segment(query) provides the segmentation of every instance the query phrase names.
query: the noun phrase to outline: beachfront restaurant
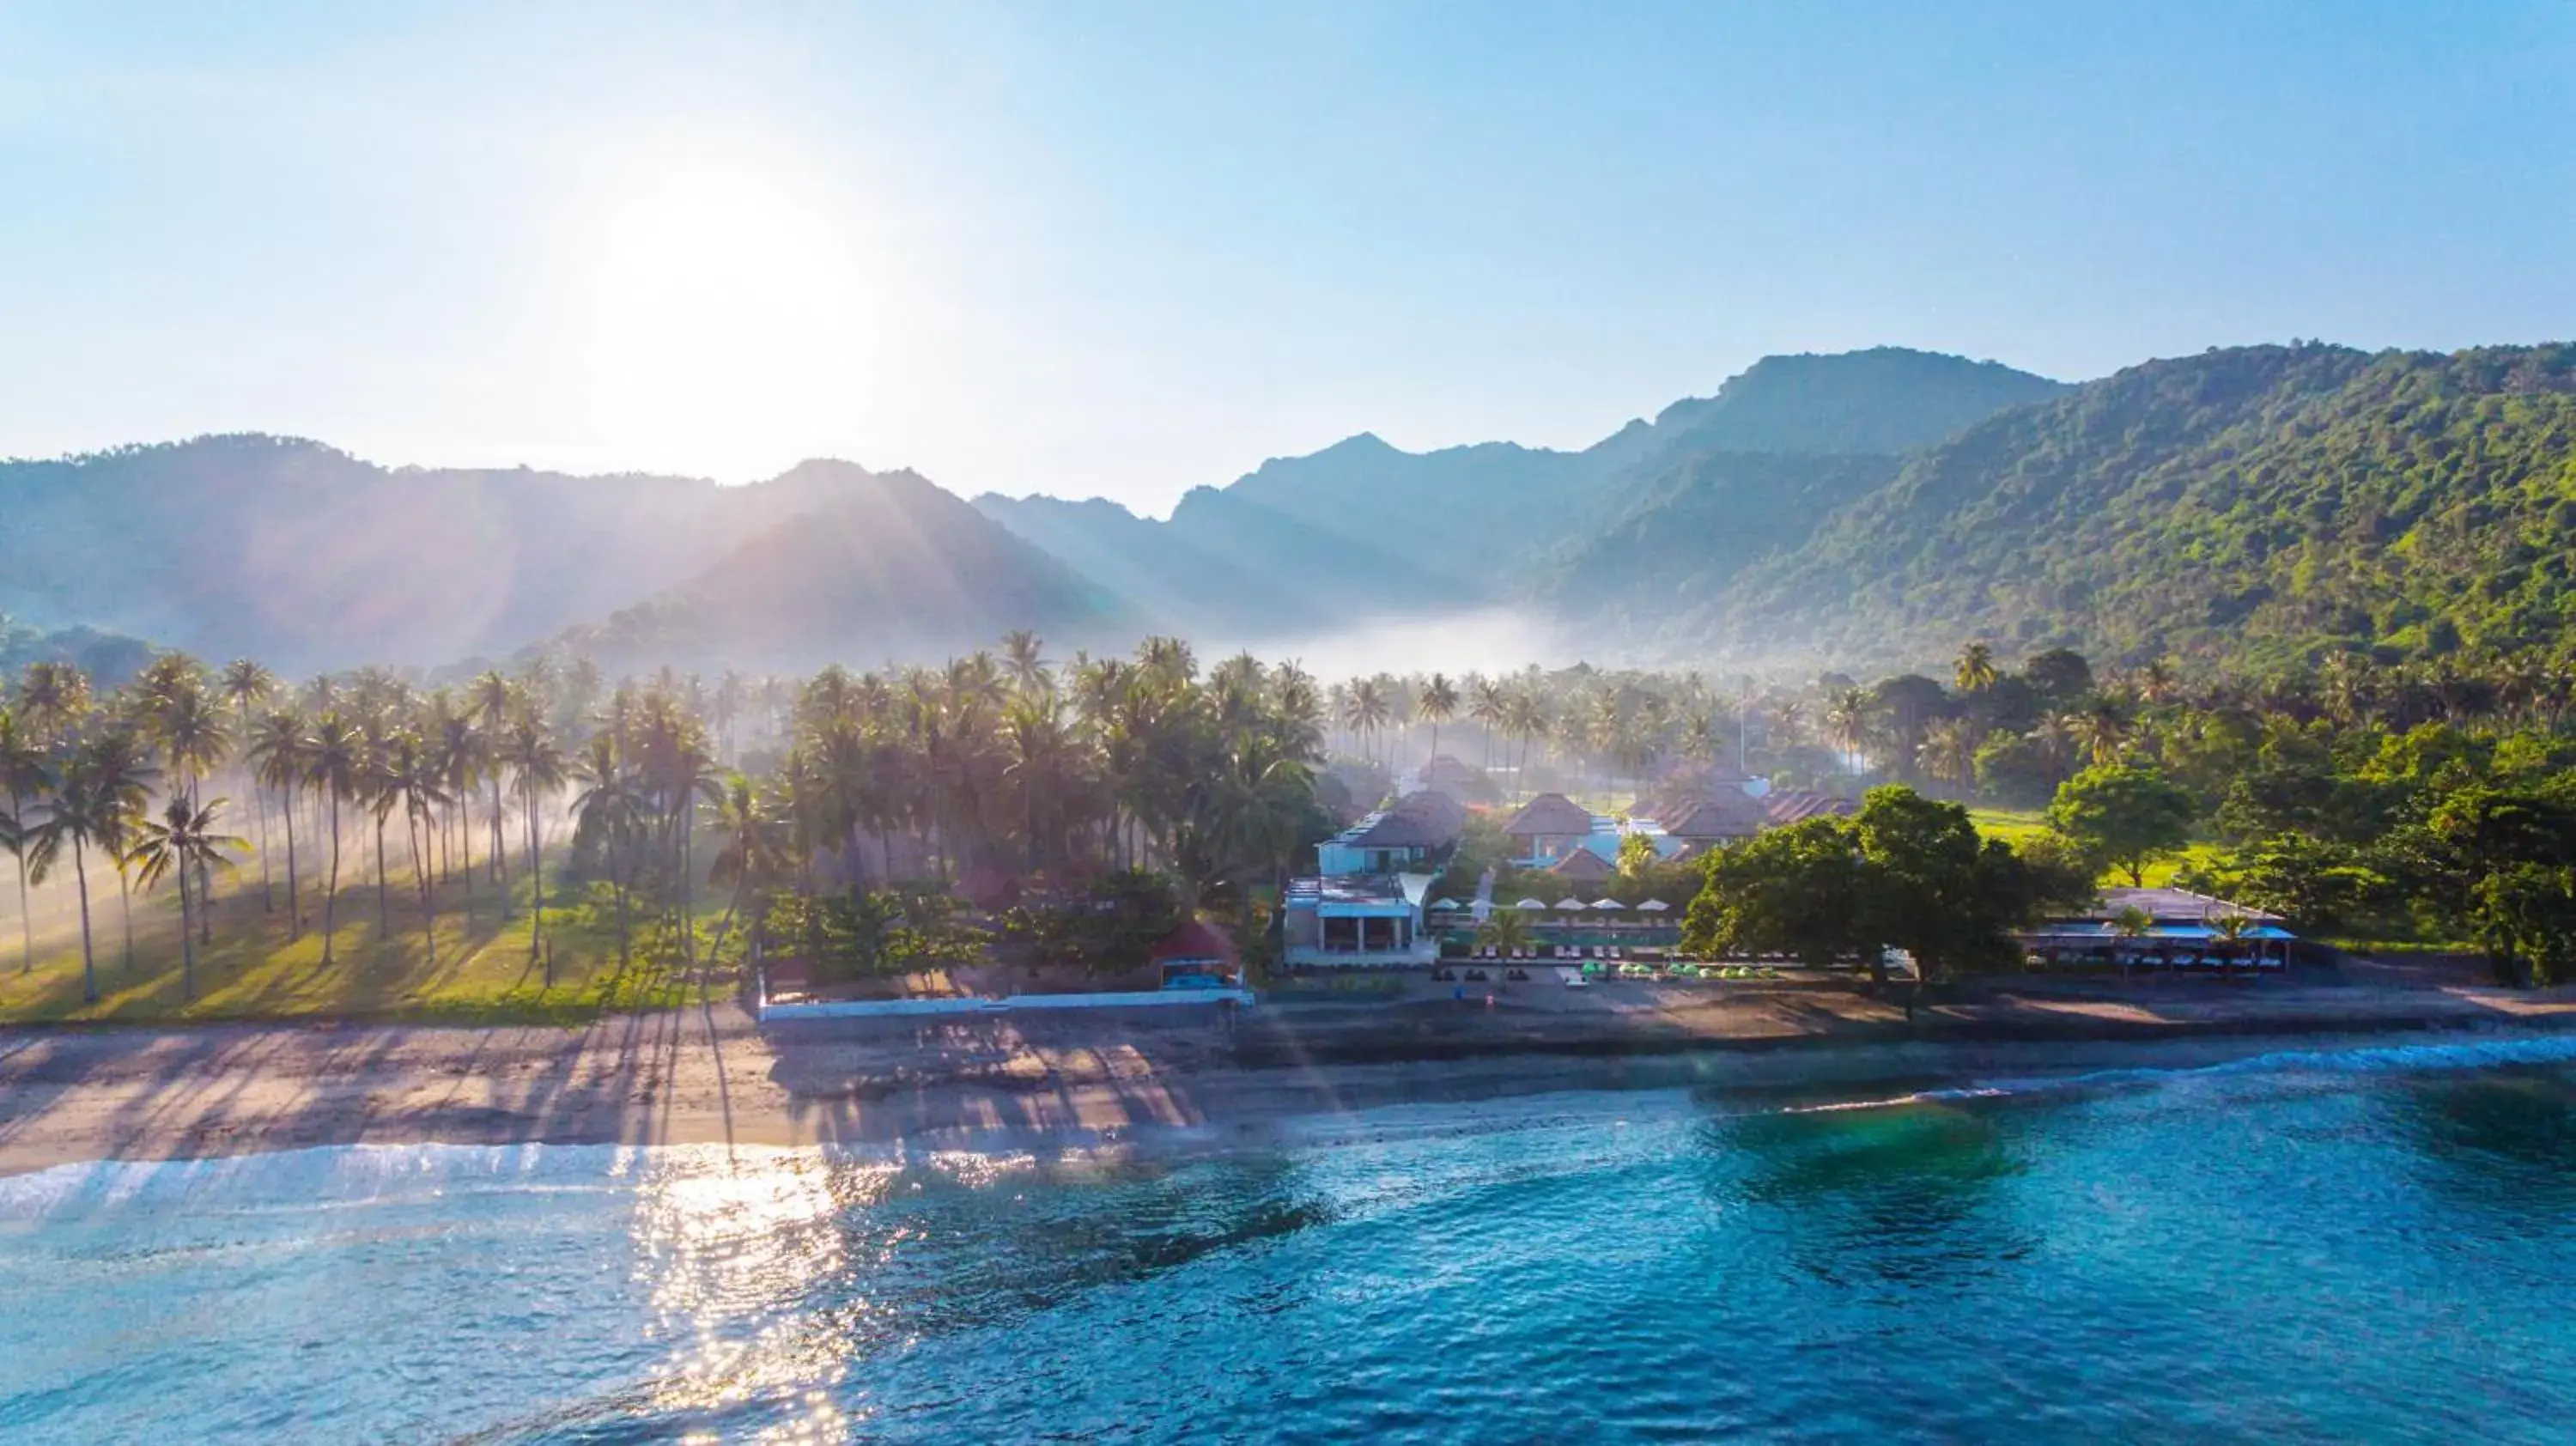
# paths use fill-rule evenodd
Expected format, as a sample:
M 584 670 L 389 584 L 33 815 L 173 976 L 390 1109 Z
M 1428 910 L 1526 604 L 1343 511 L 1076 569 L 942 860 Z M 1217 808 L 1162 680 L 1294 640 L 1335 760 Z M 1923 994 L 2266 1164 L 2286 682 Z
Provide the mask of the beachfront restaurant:
M 2274 971 L 2286 968 L 2295 938 L 2279 915 L 2177 888 L 2114 888 L 2104 890 L 2095 907 L 2081 914 L 2052 919 L 2017 935 L 2030 967 L 2043 970 L 2075 970 L 2111 967 L 2201 971 L 2235 969 Z M 2146 926 L 2139 933 L 2131 909 L 2145 916 Z
M 1437 961 L 1439 941 L 1423 928 L 1424 901 L 1434 876 L 1426 874 L 1352 874 L 1293 879 L 1286 889 L 1282 914 L 1283 960 L 1288 968 L 1425 968 Z

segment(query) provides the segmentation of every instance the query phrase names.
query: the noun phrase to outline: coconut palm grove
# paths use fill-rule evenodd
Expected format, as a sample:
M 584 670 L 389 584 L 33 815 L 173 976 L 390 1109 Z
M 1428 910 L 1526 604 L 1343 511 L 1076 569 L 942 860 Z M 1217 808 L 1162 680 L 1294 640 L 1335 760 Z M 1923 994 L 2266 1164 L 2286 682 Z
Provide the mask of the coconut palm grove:
M 1935 965 L 2018 966 L 2011 931 L 2107 882 L 2167 881 L 2277 914 L 2315 937 L 2479 948 L 2504 980 L 2552 983 L 2576 966 L 2576 749 L 2567 672 L 2515 661 L 2388 668 L 2347 660 L 2309 674 L 2191 680 L 2166 663 L 2101 671 L 2064 648 L 2012 659 L 1982 640 L 1961 647 L 1949 677 L 1758 679 L 1588 668 L 1319 680 L 1293 661 L 1201 660 L 1178 638 L 1150 638 L 1129 657 L 1054 657 L 1021 631 L 942 666 L 788 676 L 608 675 L 587 658 L 539 651 L 511 668 L 445 676 L 367 667 L 288 683 L 251 658 L 216 666 L 166 652 L 111 686 L 64 662 L 31 663 L 11 682 L 0 726 L 19 953 L 11 1010 L 67 1017 L 317 1010 L 559 1016 L 742 987 L 746 960 L 794 958 L 834 976 L 906 975 L 989 959 L 1121 974 L 1183 918 L 1218 921 L 1247 960 L 1277 969 L 1280 889 L 1315 866 L 1316 844 L 1432 781 L 1467 806 L 1456 851 L 1435 861 L 1442 892 L 1507 898 L 1547 886 L 1512 857 L 1501 827 L 1534 794 L 1564 793 L 1613 816 L 1651 795 L 1747 777 L 1846 801 L 1838 812 L 1758 833 L 1686 863 L 1643 850 L 1617 861 L 1625 881 L 1689 910 L 1691 945 L 1714 955 L 1743 946 L 1857 967 L 1924 930 L 1873 928 L 1849 891 L 1895 890 L 1915 860 L 1851 880 L 1800 865 L 1903 802 L 1922 850 L 1945 830 L 1992 856 L 1937 926 L 1966 933 L 1915 953 Z

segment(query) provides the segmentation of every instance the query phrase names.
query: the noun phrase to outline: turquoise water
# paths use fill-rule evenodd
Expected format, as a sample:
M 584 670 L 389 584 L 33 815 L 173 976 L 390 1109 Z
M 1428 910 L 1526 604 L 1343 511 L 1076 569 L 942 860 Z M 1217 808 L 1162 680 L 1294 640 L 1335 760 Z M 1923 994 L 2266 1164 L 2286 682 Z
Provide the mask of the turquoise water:
M 1146 1164 L 939 1155 L 898 1163 L 721 1149 L 344 1149 L 164 1166 L 73 1166 L 0 1184 L 0 1439 L 341 1441 L 994 1440 L 1662 1440 L 1712 1437 L 1893 1441 L 2568 1441 L 2576 1414 L 2576 1074 L 2558 1040 L 2497 1049 L 2288 1056 L 2191 1074 L 2127 1074 L 1863 1108 L 1787 1112 L 1669 1091 L 1377 1113 L 1292 1145 Z

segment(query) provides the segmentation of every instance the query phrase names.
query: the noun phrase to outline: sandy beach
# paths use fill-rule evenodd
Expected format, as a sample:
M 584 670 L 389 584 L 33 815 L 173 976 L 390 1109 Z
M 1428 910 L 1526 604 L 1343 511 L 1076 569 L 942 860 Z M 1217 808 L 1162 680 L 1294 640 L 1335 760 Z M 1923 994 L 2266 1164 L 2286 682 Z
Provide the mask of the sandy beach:
M 353 1143 L 615 1142 L 1000 1148 L 1240 1141 L 1289 1124 L 1388 1105 L 1489 1099 L 1551 1091 L 1682 1086 L 1820 1097 L 2110 1067 L 2189 1067 L 2271 1050 L 2576 1029 L 2576 993 L 2486 989 L 2457 969 L 2356 964 L 2322 979 L 2237 984 L 2028 981 L 1955 991 L 1908 1020 L 1900 1005 L 1845 988 L 1694 989 L 1621 986 L 1578 995 L 1524 991 L 1498 1000 L 1264 1004 L 1229 1023 L 1194 1010 L 1014 1016 L 935 1026 L 890 1022 L 762 1027 L 732 1003 L 602 1020 L 585 1028 L 436 1028 L 349 1024 L 0 1030 L 0 1174 L 98 1158 L 157 1159 Z

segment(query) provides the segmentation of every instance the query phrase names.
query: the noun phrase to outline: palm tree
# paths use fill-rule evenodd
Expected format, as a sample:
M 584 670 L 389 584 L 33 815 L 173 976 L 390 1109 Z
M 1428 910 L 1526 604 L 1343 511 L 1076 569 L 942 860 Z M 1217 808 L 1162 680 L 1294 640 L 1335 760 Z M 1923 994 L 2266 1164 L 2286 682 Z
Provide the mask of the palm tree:
M 559 791 L 566 778 L 565 760 L 548 727 L 531 709 L 514 718 L 496 753 L 499 761 L 514 770 L 525 813 L 532 898 L 531 958 L 538 957 L 542 938 L 543 904 L 539 822 L 539 799 Z
M 489 736 L 464 715 L 452 713 L 439 718 L 434 769 L 439 785 L 446 796 L 450 818 L 457 829 L 463 867 L 456 871 L 464 886 L 464 904 L 469 922 L 475 917 L 470 807 L 474 792 L 486 773 L 495 771 Z
M 23 721 L 37 737 L 64 738 L 87 716 L 93 703 L 89 678 L 78 667 L 64 662 L 42 660 L 28 664 L 19 678 L 18 705 Z
M 233 862 L 225 853 L 247 848 L 245 840 L 216 832 L 216 823 L 225 802 L 221 798 L 193 807 L 185 797 L 175 793 L 167 800 L 162 822 L 144 821 L 134 852 L 144 885 L 152 889 L 163 877 L 176 876 L 180 893 L 183 957 L 183 1000 L 195 1000 L 194 970 L 197 940 L 191 926 L 190 872 L 205 876 L 215 867 L 232 868 Z
M 397 806 L 406 818 L 406 836 L 423 913 L 425 945 L 429 962 L 435 963 L 434 875 L 424 851 L 436 809 L 450 801 L 443 788 L 439 761 L 412 732 L 406 731 L 394 736 L 378 764 L 375 780 L 380 839 L 383 818 Z
M 1503 725 L 1508 704 L 1508 690 L 1498 681 L 1480 676 L 1470 676 L 1466 703 L 1467 716 L 1481 727 L 1484 734 L 1483 768 L 1489 773 L 1492 766 L 1492 742 Z
M 295 822 L 295 800 L 310 778 L 306 755 L 307 733 L 303 719 L 289 708 L 265 712 L 247 733 L 245 757 L 253 769 L 255 783 L 264 790 L 275 790 L 281 795 L 286 829 L 290 925 L 290 941 L 300 939 L 300 894 Z
M 2109 920 L 2112 933 L 2127 945 L 2120 952 L 2124 983 L 2128 979 L 2135 942 L 2148 936 L 2154 927 L 2153 917 L 2140 907 L 2128 905 L 2115 912 Z
M 1802 743 L 1805 720 L 1805 705 L 1796 697 L 1788 697 L 1770 705 L 1772 730 L 1781 741 L 1778 746 L 1787 749 L 1794 749 Z
M 731 888 L 727 909 L 715 932 L 720 943 L 746 896 L 783 882 L 792 871 L 790 829 L 773 804 L 746 777 L 736 773 L 726 780 L 719 798 L 709 805 L 714 829 L 724 842 L 710 864 L 710 883 Z
M 1372 741 L 1388 724 L 1392 716 L 1390 701 L 1375 678 L 1361 678 L 1351 683 L 1347 700 L 1344 705 L 1341 721 L 1346 729 L 1365 740 Z M 1364 756 L 1375 758 L 1364 746 Z
M 78 764 L 97 796 L 98 843 L 116 869 L 120 887 L 120 910 L 124 969 L 130 973 L 136 964 L 131 914 L 131 847 L 135 829 L 148 807 L 151 785 L 160 777 L 160 771 L 149 763 L 142 742 L 131 730 L 120 727 L 96 735 L 82 745 Z
M 2114 699 L 2106 696 L 2096 700 L 2077 717 L 2076 724 L 2079 741 L 2088 749 L 2092 761 L 2098 765 L 2107 765 L 2116 761 L 2130 729 L 2130 720 L 2126 709 Z
M 1917 751 L 1917 761 L 1928 775 L 1951 783 L 1964 793 L 1974 776 L 1974 760 L 1977 741 L 1972 723 L 1965 719 L 1943 719 L 1930 725 Z
M 91 847 L 103 848 L 117 858 L 134 809 L 139 805 L 142 789 L 151 772 L 127 735 L 109 734 L 74 751 L 61 769 L 49 800 L 47 820 L 34 830 L 29 855 L 33 880 L 41 884 L 68 850 L 74 866 L 81 916 L 85 1003 L 96 1004 L 99 999 L 95 969 L 93 927 L 84 857 Z
M 1999 677 L 1991 646 L 1983 641 L 1972 641 L 1961 649 L 1954 668 L 1954 683 L 1963 694 L 1981 692 L 1994 686 Z
M 1859 751 L 1871 735 L 1872 711 L 1869 693 L 1856 687 L 1845 689 L 1835 695 L 1825 712 L 1822 721 L 1829 737 L 1843 756 L 1848 772 L 1857 772 Z
M 22 927 L 22 974 L 32 971 L 32 918 L 29 902 L 29 855 L 35 829 L 28 819 L 28 800 L 45 792 L 52 780 L 44 749 L 24 714 L 0 705 L 0 792 L 7 795 L 12 829 L 8 845 L 16 865 L 19 909 Z
M 619 755 L 614 735 L 605 732 L 593 738 L 572 771 L 572 780 L 580 787 L 572 802 L 577 841 L 588 838 L 599 843 L 618 913 L 621 968 L 631 961 L 626 877 L 619 870 L 620 842 L 628 842 L 644 816 L 642 800 Z
M 1476 931 L 1477 943 L 1506 958 L 1530 944 L 1532 935 L 1530 922 L 1519 909 L 1500 908 L 1493 911 Z
M 1507 700 L 1503 720 L 1505 734 L 1519 742 L 1519 756 L 1516 765 L 1516 796 L 1526 795 L 1528 749 L 1531 740 L 1547 736 L 1551 725 L 1545 704 L 1533 689 L 1523 688 L 1513 691 Z
M 164 656 L 174 664 L 150 684 L 142 711 L 147 727 L 162 750 L 178 794 L 194 803 L 202 777 L 222 764 L 231 746 L 218 705 L 205 687 L 202 676 L 193 663 L 176 654 Z M 197 884 L 205 929 L 212 930 L 211 874 L 202 871 Z
M 1439 727 L 1456 716 L 1461 702 L 1457 687 L 1443 674 L 1435 672 L 1429 678 L 1416 699 L 1416 716 L 1432 726 L 1430 758 L 1436 762 L 1438 754 Z M 1429 784 L 1430 765 L 1426 764 L 1424 783 Z
M 334 961 L 337 888 L 341 854 L 341 816 L 345 802 L 358 791 L 366 759 L 366 744 L 360 729 L 336 708 L 321 715 L 297 751 L 305 769 L 303 781 L 327 803 L 331 844 L 326 900 L 323 965 L 327 967 Z
M 1031 630 L 1015 629 L 1005 634 L 1002 644 L 1004 666 L 1018 689 L 1024 693 L 1036 692 L 1051 685 L 1048 660 L 1042 655 L 1043 640 Z
M 263 705 L 276 691 L 279 683 L 271 670 L 255 660 L 240 657 L 227 665 L 219 678 L 219 691 L 235 711 L 235 736 L 246 744 L 253 736 L 254 710 Z M 256 787 L 252 790 L 261 877 L 263 912 L 273 912 L 273 893 L 266 821 L 267 810 L 265 791 Z
M 474 680 L 469 693 L 471 713 L 482 723 L 487 751 L 497 755 L 502 751 L 503 735 L 521 701 L 520 689 L 497 670 L 488 670 Z M 497 768 L 491 773 L 492 809 L 490 817 L 491 869 L 501 897 L 501 911 L 504 921 L 509 916 L 510 898 L 506 874 L 506 855 L 502 835 L 504 813 L 501 774 Z M 596 666 L 591 664 L 592 683 L 596 687 Z
M 2247 914 L 2230 912 L 2216 916 L 2208 921 L 2219 948 L 2223 966 L 2232 970 L 2239 949 L 2252 930 L 2255 921 Z

